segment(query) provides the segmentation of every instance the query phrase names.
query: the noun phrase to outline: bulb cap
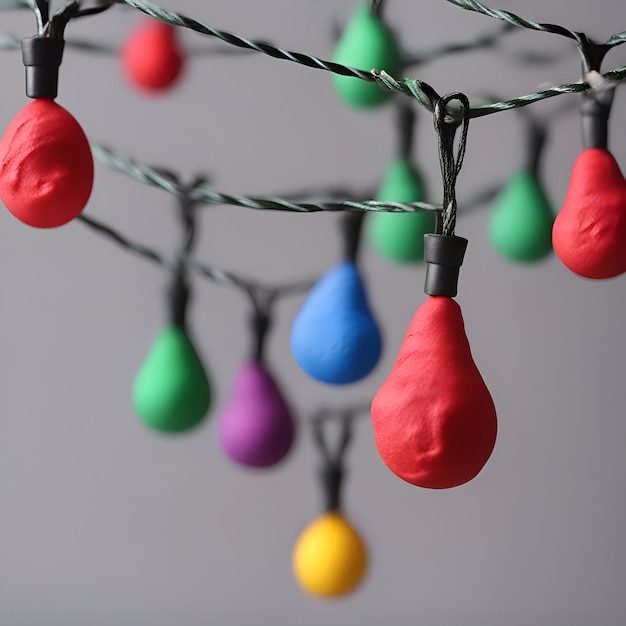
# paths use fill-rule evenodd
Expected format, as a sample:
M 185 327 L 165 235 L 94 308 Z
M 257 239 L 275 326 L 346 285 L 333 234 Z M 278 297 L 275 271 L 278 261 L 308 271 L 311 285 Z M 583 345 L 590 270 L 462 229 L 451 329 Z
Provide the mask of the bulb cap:
M 169 305 L 169 320 L 171 324 L 182 330 L 186 329 L 186 316 L 187 308 L 190 297 L 190 288 L 184 276 L 177 273 L 169 287 L 167 294 Z
M 583 94 L 580 112 L 581 112 L 581 119 L 583 142 L 585 148 L 595 147 L 606 149 L 608 144 L 608 124 L 613 96 L 613 89 L 611 92 L 603 95 L 602 98 L 593 94 Z
M 465 253 L 468 243 L 467 239 L 455 236 L 449 236 L 433 234 L 425 234 L 424 239 L 424 259 L 426 263 L 425 293 L 432 296 L 440 296 L 455 297 L 457 293 L 459 270 L 463 262 Z
M 63 39 L 55 39 L 48 37 L 34 37 L 21 40 L 21 44 L 23 63 L 26 70 L 26 95 L 31 98 L 56 98 L 58 90 L 58 81 L 59 69 L 62 59 L 64 44 Z

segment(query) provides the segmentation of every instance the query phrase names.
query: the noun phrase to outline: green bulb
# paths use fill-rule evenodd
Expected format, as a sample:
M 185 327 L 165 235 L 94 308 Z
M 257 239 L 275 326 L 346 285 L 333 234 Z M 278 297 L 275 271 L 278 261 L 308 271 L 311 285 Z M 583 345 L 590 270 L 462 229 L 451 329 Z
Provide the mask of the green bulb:
M 143 422 L 156 430 L 167 432 L 179 432 L 193 428 L 201 421 L 209 409 L 211 394 L 208 378 L 199 357 L 186 333 L 180 328 L 170 323 L 157 336 L 146 359 L 140 369 L 134 382 L 133 391 L 133 403 L 136 412 Z
M 372 69 L 384 70 L 393 76 L 397 75 L 401 67 L 401 56 L 393 33 L 381 20 L 370 11 L 368 3 L 361 2 L 355 12 L 339 40 L 332 56 L 332 61 L 369 72 Z M 391 97 L 392 92 L 384 90 L 377 84 L 351 77 L 347 77 L 334 74 L 332 78 L 339 96 L 349 105 L 359 108 L 369 108 L 383 104 Z
M 534 175 L 529 170 L 519 170 L 512 178 L 496 200 L 489 224 L 489 236 L 492 244 L 499 253 L 510 259 L 521 262 L 532 262 L 542 259 L 552 251 L 552 227 L 555 215 L 542 188 Z
M 405 213 L 380 213 L 372 213 L 368 218 L 368 235 L 374 247 L 382 256 L 391 261 L 403 263 L 421 261 L 424 253 L 424 235 L 435 231 L 435 215 L 427 212 Z M 425 193 L 423 179 L 406 158 L 395 158 L 388 166 L 375 199 L 382 201 L 409 202 L 423 201 Z

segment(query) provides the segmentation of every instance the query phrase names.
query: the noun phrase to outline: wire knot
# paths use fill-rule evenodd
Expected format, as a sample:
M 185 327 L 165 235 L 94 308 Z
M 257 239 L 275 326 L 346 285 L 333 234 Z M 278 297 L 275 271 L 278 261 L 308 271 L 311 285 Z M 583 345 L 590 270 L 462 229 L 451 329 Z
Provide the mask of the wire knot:
M 585 73 L 583 77 L 585 82 L 590 86 L 590 89 L 594 96 L 601 101 L 609 99 L 612 101 L 615 89 L 618 86 L 619 82 L 608 78 L 596 70 L 590 70 L 589 72 Z

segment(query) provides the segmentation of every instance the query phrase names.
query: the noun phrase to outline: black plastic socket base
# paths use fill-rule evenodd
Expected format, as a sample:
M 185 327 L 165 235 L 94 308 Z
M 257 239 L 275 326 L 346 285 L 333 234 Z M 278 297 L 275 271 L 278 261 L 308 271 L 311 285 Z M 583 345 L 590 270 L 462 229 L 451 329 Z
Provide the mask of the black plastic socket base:
M 326 511 L 336 511 L 341 509 L 341 490 L 344 473 L 342 467 L 334 463 L 329 463 L 320 470 L 320 477 L 322 484 L 324 496 L 324 507 Z
M 186 313 L 190 295 L 189 287 L 185 279 L 180 276 L 175 276 L 173 281 L 168 290 L 169 309 L 169 319 L 172 325 L 184 330 L 186 326 Z
M 356 264 L 361 237 L 360 236 L 365 216 L 365 213 L 348 213 L 342 216 L 342 224 L 344 243 L 344 251 L 345 259 L 350 261 Z
M 58 81 L 59 69 L 62 59 L 64 44 L 63 39 L 54 39 L 47 37 L 34 37 L 21 40 L 23 63 L 26 69 L 26 95 L 31 98 L 56 98 L 58 89 Z
M 457 293 L 459 270 L 463 262 L 465 253 L 468 243 L 467 239 L 455 236 L 448 236 L 432 234 L 425 234 L 424 239 L 424 259 L 426 263 L 425 293 L 432 296 L 440 296 L 455 297 Z
M 608 138 L 608 123 L 612 100 L 612 93 L 605 97 L 606 101 L 602 101 L 592 94 L 583 94 L 581 108 L 581 118 L 583 142 L 585 148 L 595 147 L 600 148 L 607 148 Z
M 251 319 L 251 326 L 253 337 L 253 345 L 252 360 L 259 363 L 263 362 L 263 357 L 266 337 L 271 324 L 271 321 L 268 313 L 255 312 Z

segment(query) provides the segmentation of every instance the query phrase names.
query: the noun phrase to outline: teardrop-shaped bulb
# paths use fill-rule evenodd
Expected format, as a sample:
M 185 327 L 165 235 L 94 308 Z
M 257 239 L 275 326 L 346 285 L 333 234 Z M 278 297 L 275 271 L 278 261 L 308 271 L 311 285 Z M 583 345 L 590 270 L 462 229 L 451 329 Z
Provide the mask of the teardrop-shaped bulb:
M 274 465 L 283 459 L 290 449 L 294 438 L 294 420 L 287 404 L 273 377 L 262 363 L 252 361 L 245 364 L 236 375 L 230 398 L 221 413 L 218 424 L 218 438 L 223 449 L 232 460 L 243 465 L 254 467 L 266 467 Z
M 369 72 L 371 69 L 384 70 L 393 76 L 397 75 L 401 66 L 401 55 L 394 35 L 385 23 L 369 9 L 369 2 L 361 1 L 339 40 L 332 56 L 332 61 Z M 383 89 L 376 84 L 352 77 L 347 77 L 333 74 L 332 78 L 335 88 L 342 100 L 353 107 L 362 108 L 370 108 L 383 104 L 391 97 L 392 92 Z
M 391 261 L 403 263 L 422 261 L 424 252 L 424 235 L 435 231 L 435 216 L 427 212 L 403 213 L 393 213 L 377 212 L 368 216 L 368 234 L 373 245 L 381 255 Z M 424 183 L 419 173 L 407 159 L 400 157 L 390 161 L 376 197 L 380 201 L 411 203 L 424 200 Z
M 180 77 L 184 66 L 185 59 L 184 54 L 178 42 L 176 28 L 152 18 L 148 18 L 141 21 L 129 35 L 122 49 L 122 61 L 125 74 L 132 84 L 145 91 L 152 92 L 162 92 L 173 86 Z
M 369 307 L 363 282 L 355 265 L 349 261 L 344 261 L 331 268 L 313 287 L 295 319 L 291 332 L 291 350 L 296 361 L 303 371 L 316 380 L 330 384 L 348 384 L 361 379 L 371 372 L 379 360 L 381 349 L 381 339 L 380 332 Z
M 144 423 L 156 430 L 166 432 L 178 432 L 191 429 L 201 421 L 208 411 L 211 399 L 211 393 L 208 379 L 200 358 L 186 333 L 177 326 L 169 324 L 157 336 L 148 355 L 136 376 L 133 388 L 133 402 L 136 413 Z
M 435 489 L 449 488 L 466 483 L 479 473 L 491 455 L 495 444 L 497 428 L 496 411 L 490 394 L 473 360 L 465 332 L 461 309 L 455 301 L 446 297 L 428 297 L 414 315 L 392 371 L 378 391 L 371 406 L 371 411 L 377 448 L 387 467 L 405 481 L 418 486 Z
M 0 197 L 9 211 L 18 219 L 31 226 L 45 228 L 61 226 L 76 217 L 83 210 L 89 199 L 93 185 L 94 173 L 93 159 L 88 141 L 81 127 L 72 115 L 52 99 L 38 98 L 25 106 L 15 117 L 9 125 L 0 144 Z
M 354 590 L 365 576 L 368 563 L 367 551 L 365 545 L 357 532 L 338 511 L 330 511 L 316 519 L 303 530 L 295 545 L 292 562 L 294 575 L 301 587 L 308 592 L 317 596 L 332 597 L 342 596 Z
M 553 243 L 555 252 L 566 267 L 578 275 L 593 279 L 605 279 L 614 277 L 626 272 L 626 182 L 615 159 L 608 150 L 601 148 L 585 148 L 574 163 L 563 208 L 556 218 L 553 229 Z
M 516 172 L 496 200 L 489 222 L 489 234 L 492 245 L 502 255 L 515 261 L 532 262 L 546 257 L 552 250 L 552 227 L 555 215 L 542 187 L 531 171 L 521 170 Z

